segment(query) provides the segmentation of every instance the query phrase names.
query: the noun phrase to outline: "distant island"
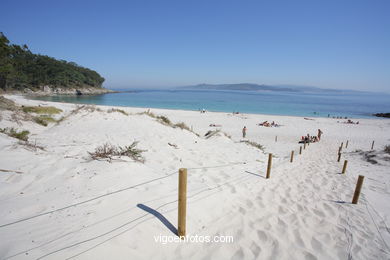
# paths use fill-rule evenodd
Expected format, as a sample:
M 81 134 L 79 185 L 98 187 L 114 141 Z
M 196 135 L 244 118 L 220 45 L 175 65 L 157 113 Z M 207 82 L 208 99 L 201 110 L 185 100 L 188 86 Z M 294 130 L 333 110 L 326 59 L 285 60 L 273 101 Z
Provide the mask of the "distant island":
M 350 90 L 346 90 L 324 89 L 316 87 L 306 86 L 282 85 L 276 85 L 274 86 L 262 84 L 244 83 L 239 83 L 237 84 L 201 84 L 189 86 L 178 87 L 179 89 L 198 90 L 228 90 L 251 91 L 264 91 L 287 92 L 305 92 L 303 91 L 312 92 L 332 92 L 336 93 L 347 92 L 351 92 Z M 355 92 L 357 91 L 352 91 Z
M 26 45 L 21 46 L 10 43 L 6 36 L 0 32 L 0 92 L 18 92 L 42 94 L 73 94 L 77 95 L 86 94 L 98 94 L 112 92 L 101 86 L 105 79 L 99 75 L 96 71 L 80 66 L 73 62 L 68 62 L 64 60 L 58 60 L 48 56 L 37 54 L 33 54 Z

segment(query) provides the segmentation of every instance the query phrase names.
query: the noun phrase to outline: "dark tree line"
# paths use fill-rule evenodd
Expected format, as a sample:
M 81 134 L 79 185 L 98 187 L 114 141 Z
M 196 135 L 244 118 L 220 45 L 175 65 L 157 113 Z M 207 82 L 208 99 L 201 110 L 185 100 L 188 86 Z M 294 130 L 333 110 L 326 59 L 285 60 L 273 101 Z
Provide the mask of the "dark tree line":
M 104 80 L 97 72 L 80 66 L 73 62 L 69 62 L 62 60 L 57 60 L 49 56 L 33 54 L 26 45 L 22 46 L 11 44 L 4 34 L 0 32 L 0 89 L 7 90 L 11 89 L 20 90 L 27 88 L 34 90 L 46 85 L 53 87 L 72 88 L 95 87 L 101 87 Z

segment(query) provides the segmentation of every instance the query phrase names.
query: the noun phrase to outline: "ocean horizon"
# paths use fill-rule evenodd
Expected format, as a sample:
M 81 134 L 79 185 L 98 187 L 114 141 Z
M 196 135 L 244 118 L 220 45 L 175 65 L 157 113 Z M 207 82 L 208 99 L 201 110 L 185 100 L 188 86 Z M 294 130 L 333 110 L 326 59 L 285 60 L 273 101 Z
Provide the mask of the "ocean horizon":
M 337 117 L 360 118 L 379 118 L 372 115 L 375 113 L 386 113 L 390 112 L 390 94 L 369 92 L 342 92 L 326 91 L 318 92 L 256 91 L 222 90 L 199 90 L 165 89 L 116 89 L 117 93 L 111 93 L 99 95 L 92 95 L 70 96 L 66 95 L 33 97 L 35 99 L 48 101 L 84 104 L 130 107 L 151 108 L 181 110 L 193 110 L 191 111 L 205 110 L 213 112 L 231 112 L 309 117 Z

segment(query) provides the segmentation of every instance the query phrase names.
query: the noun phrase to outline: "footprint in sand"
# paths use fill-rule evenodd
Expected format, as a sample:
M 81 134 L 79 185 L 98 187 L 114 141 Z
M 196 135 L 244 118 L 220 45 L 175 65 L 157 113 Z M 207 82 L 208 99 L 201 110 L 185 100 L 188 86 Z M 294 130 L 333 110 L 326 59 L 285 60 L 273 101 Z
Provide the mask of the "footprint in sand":
M 252 208 L 253 207 L 253 203 L 249 200 L 246 200 L 245 202 L 248 207 L 248 208 Z
M 261 208 L 265 208 L 264 203 L 263 205 L 262 198 L 260 197 L 256 197 L 256 201 L 257 205 Z
M 297 229 L 293 231 L 294 236 L 295 240 L 294 244 L 299 245 L 301 247 L 305 247 L 305 245 L 304 241 L 303 241 L 299 230 Z
M 268 236 L 264 231 L 258 230 L 257 233 L 258 239 L 262 242 L 266 242 L 268 240 Z
M 317 260 L 317 257 L 312 254 L 309 252 L 305 252 L 303 253 L 304 255 L 304 259 L 307 260 Z
M 324 210 L 326 213 L 326 215 L 335 216 L 335 211 L 332 209 L 333 208 L 325 203 L 322 203 L 322 205 L 324 209 Z
M 239 210 L 239 211 L 242 215 L 246 215 L 246 210 L 244 208 L 240 207 Z
M 240 248 L 240 249 L 235 252 L 235 253 L 231 258 L 232 260 L 236 260 L 237 258 L 237 260 L 242 259 L 244 259 L 244 253 L 241 247 Z
M 320 217 L 325 217 L 325 215 L 322 211 L 315 209 L 311 210 L 313 211 L 313 213 Z
M 283 215 L 287 213 L 287 210 L 284 208 L 280 206 L 278 206 L 278 214 L 282 214 Z
M 261 251 L 261 249 L 256 243 L 252 242 L 252 245 L 251 243 L 250 249 L 253 254 L 255 258 L 257 258 Z
M 312 237 L 311 241 L 311 245 L 314 251 L 315 250 L 317 252 L 321 252 L 323 251 L 323 247 L 321 243 L 322 242 L 319 242 L 316 238 Z

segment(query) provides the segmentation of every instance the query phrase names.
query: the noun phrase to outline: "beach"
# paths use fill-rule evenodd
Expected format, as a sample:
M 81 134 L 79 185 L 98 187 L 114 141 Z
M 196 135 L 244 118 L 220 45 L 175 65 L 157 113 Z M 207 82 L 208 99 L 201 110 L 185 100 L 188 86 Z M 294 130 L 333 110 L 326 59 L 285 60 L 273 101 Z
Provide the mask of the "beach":
M 0 133 L 0 259 L 173 259 L 390 259 L 390 155 L 382 151 L 389 143 L 390 119 L 353 119 L 357 124 L 346 124 L 347 119 L 296 117 L 290 116 L 174 110 L 81 105 L 34 100 L 30 100 L 18 95 L 4 95 L 19 106 L 51 106 L 61 109 L 61 113 L 54 115 L 57 121 L 44 126 L 16 115 L 14 111 L 1 110 L 0 128 L 11 128 L 29 131 L 29 147 L 12 137 Z M 234 240 L 230 243 L 175 242 L 169 243 L 156 242 L 156 237 L 166 236 L 175 237 L 178 215 L 178 172 L 180 168 L 188 169 L 186 230 L 188 236 L 231 236 Z M 129 146 L 135 142 L 143 157 L 140 161 L 124 156 L 95 160 L 91 156 L 97 147 L 108 144 L 120 147 Z M 316 135 L 319 128 L 324 132 L 320 141 L 304 147 L 298 143 L 305 134 Z M 351 203 L 359 174 L 365 176 L 358 204 Z M 273 155 L 270 178 L 265 179 L 269 152 Z M 278 123 L 279 127 L 266 127 L 257 125 L 265 121 Z M 341 173 L 345 159 L 348 162 L 345 174 Z M 342 143 L 341 160 L 337 161 L 340 144 Z M 241 136 L 244 125 L 247 129 L 246 137 Z M 295 158 L 290 162 L 292 150 Z M 162 116 L 171 122 L 163 121 Z

